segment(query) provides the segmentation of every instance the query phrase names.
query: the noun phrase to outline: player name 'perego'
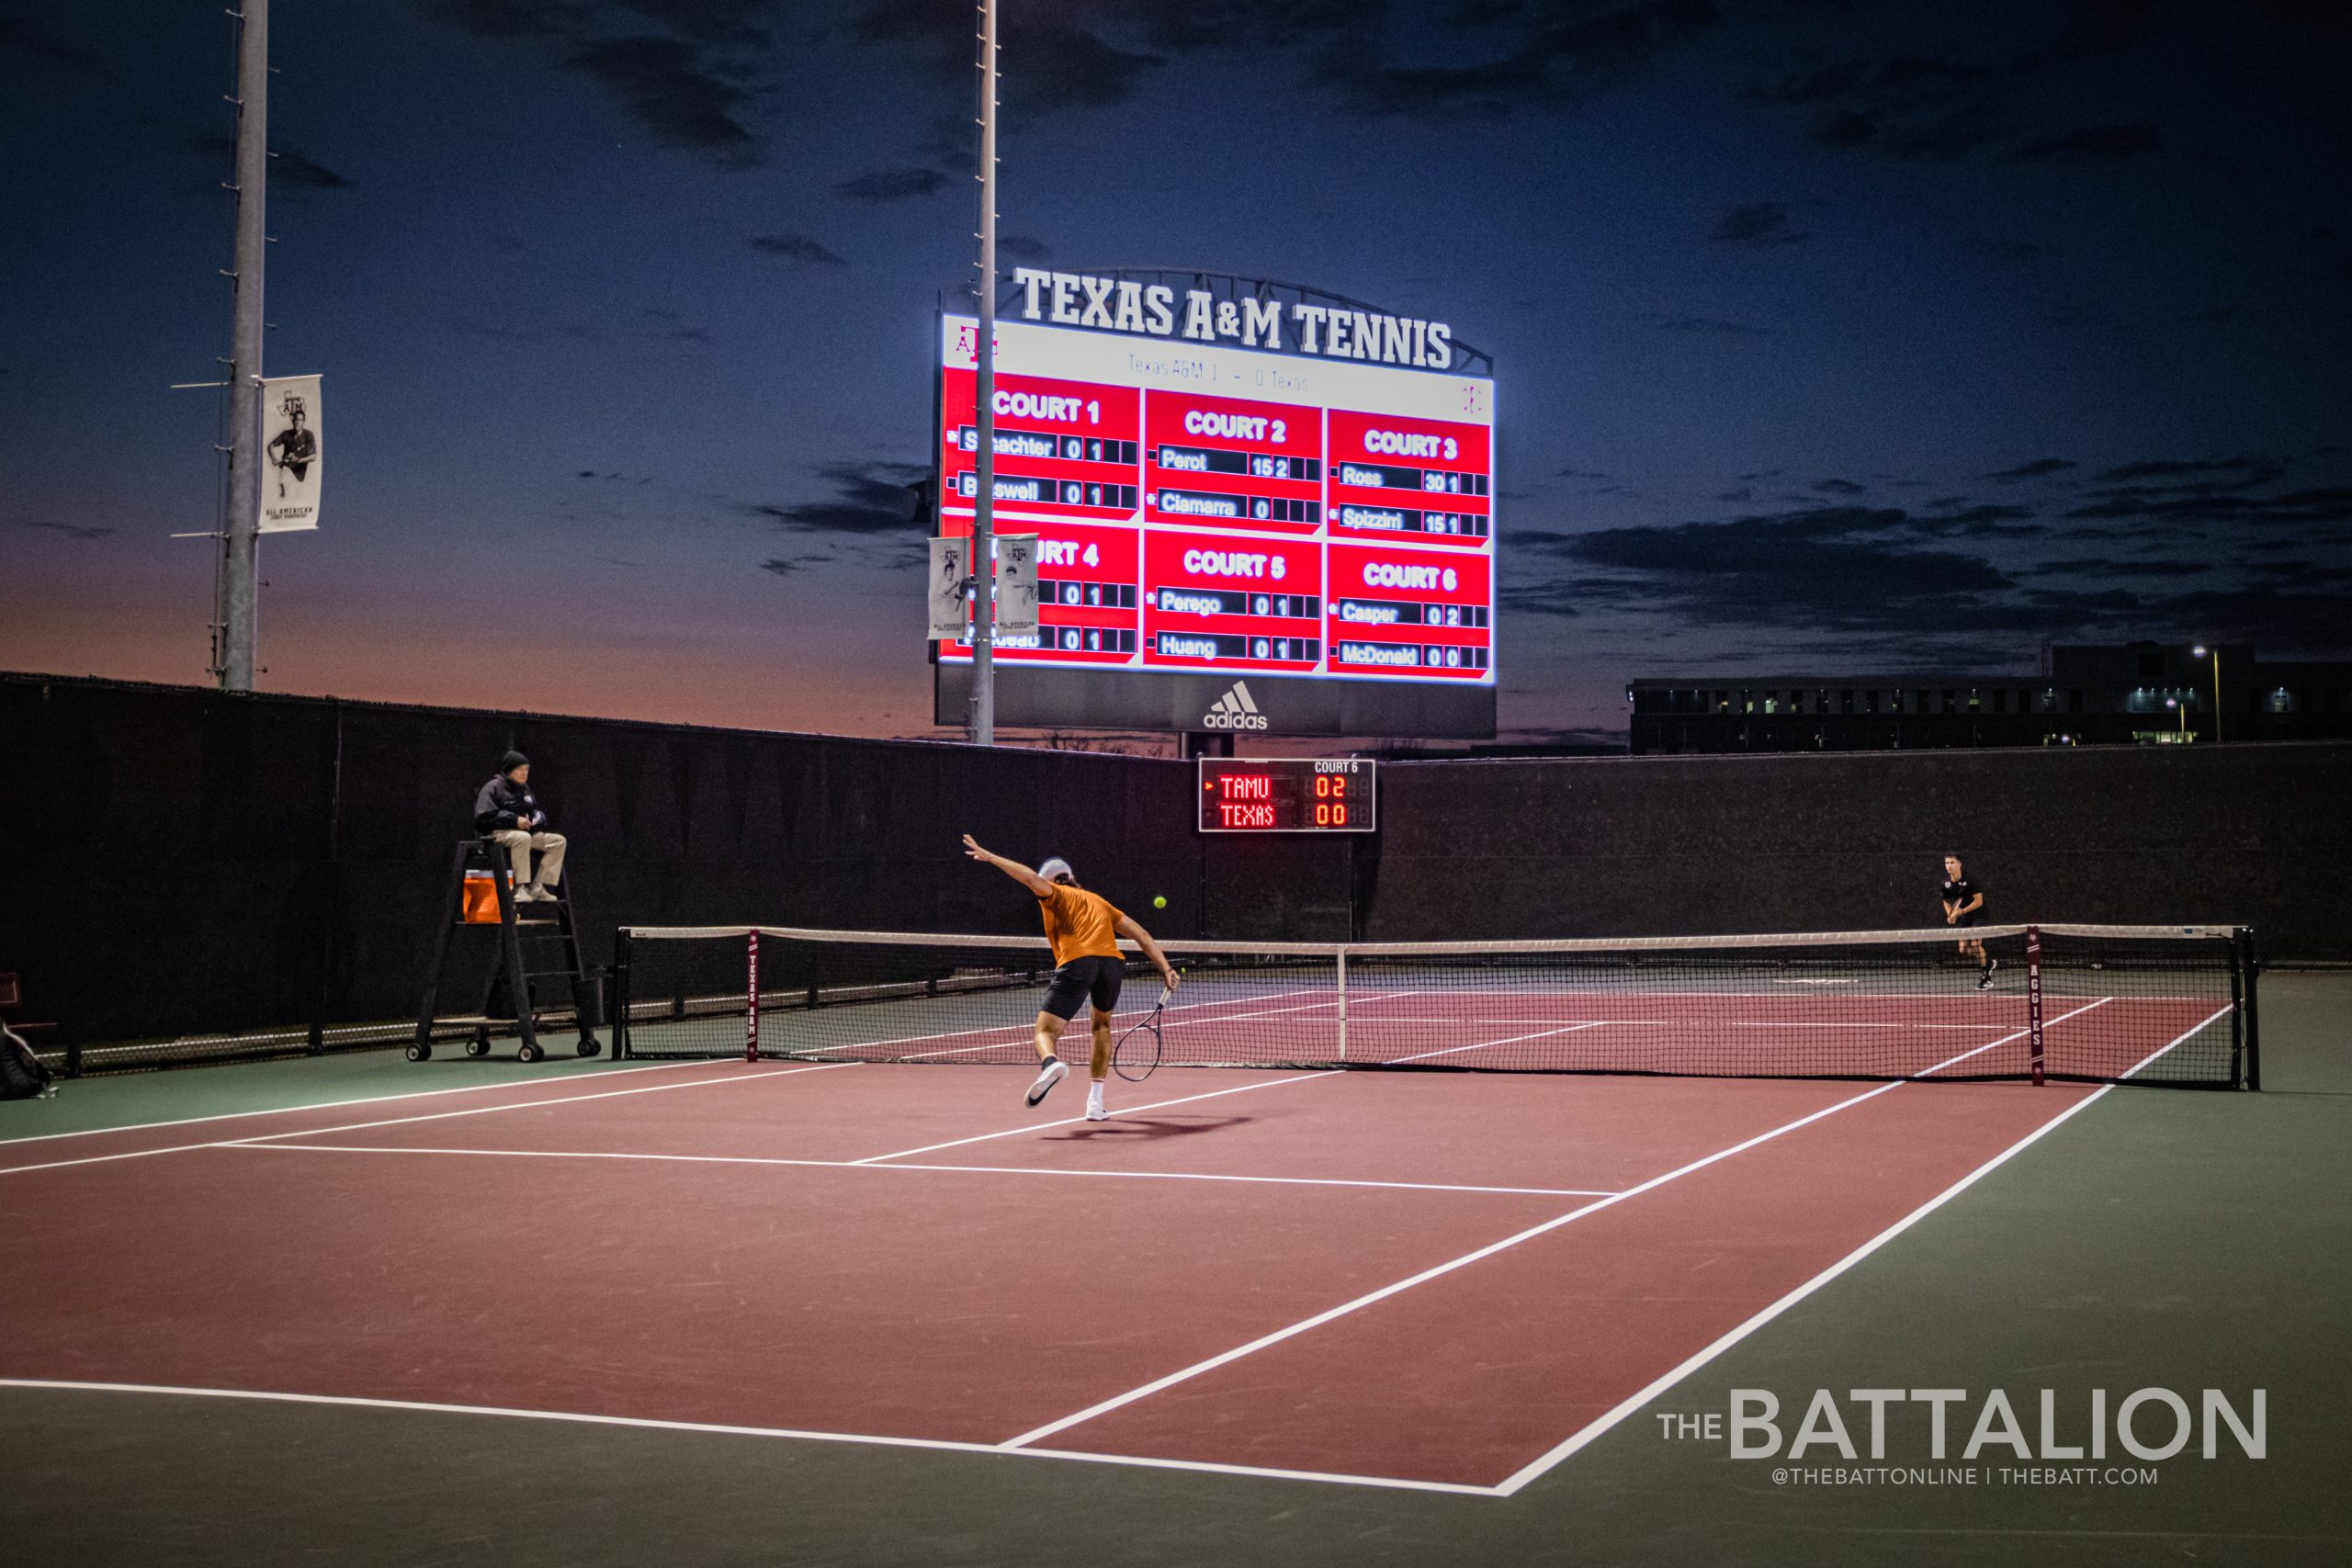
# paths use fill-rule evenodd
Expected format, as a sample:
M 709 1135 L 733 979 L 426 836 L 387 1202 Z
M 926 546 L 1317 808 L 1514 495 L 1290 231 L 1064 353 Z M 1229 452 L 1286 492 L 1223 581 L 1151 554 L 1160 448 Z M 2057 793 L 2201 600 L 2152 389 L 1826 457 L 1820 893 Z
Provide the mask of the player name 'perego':
M 1023 292 L 1022 313 L 1025 320 L 1210 343 L 1227 339 L 1251 347 L 1442 371 L 1453 367 L 1452 328 L 1446 322 L 1295 301 L 1289 308 L 1296 336 L 1285 344 L 1282 301 L 1247 299 L 1219 301 L 1207 289 L 1186 290 L 1179 325 L 1175 290 L 1168 286 L 1018 266 L 1012 276 Z

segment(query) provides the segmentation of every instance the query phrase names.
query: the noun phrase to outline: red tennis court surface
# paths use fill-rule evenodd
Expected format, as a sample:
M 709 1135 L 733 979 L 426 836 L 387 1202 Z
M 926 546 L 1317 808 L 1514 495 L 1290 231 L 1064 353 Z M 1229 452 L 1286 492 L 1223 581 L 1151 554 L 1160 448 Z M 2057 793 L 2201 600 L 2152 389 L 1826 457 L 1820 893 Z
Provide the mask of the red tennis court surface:
M 1665 1382 L 2103 1091 L 2059 1087 L 1184 1070 L 1113 1088 L 1113 1121 L 1086 1124 L 1075 1080 L 1029 1112 L 1018 1069 L 700 1063 L 13 1145 L 0 1154 L 16 1219 L 0 1238 L 0 1377 L 30 1382 L 369 1401 L 1273 1472 L 1375 1483 L 1510 1492 L 1661 1391 Z

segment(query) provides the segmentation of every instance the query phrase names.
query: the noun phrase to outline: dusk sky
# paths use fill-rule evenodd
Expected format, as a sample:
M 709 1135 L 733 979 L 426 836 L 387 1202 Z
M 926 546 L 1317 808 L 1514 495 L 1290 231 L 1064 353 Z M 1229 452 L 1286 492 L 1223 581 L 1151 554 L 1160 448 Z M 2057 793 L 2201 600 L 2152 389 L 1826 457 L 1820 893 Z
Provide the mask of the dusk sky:
M 1500 721 L 1507 739 L 1623 733 L 1626 679 L 1699 671 L 2031 668 L 2042 641 L 2231 639 L 2281 658 L 2352 656 L 2351 7 L 2320 3 L 1908 6 L 1789 0 L 1459 0 L 1454 5 L 1004 0 L 1003 266 L 1176 265 L 1297 282 L 1443 321 L 1494 359 L 1498 389 Z M 326 377 L 323 529 L 263 541 L 262 690 L 876 735 L 933 735 L 913 495 L 929 458 L 935 306 L 967 307 L 975 226 L 970 6 L 959 0 L 799 6 L 748 0 L 276 0 L 266 371 Z M 233 31 L 220 6 L 0 0 L 0 87 L 9 102 L 0 232 L 0 669 L 204 682 L 214 547 L 166 536 L 214 525 L 216 397 L 167 385 L 212 378 L 229 336 Z

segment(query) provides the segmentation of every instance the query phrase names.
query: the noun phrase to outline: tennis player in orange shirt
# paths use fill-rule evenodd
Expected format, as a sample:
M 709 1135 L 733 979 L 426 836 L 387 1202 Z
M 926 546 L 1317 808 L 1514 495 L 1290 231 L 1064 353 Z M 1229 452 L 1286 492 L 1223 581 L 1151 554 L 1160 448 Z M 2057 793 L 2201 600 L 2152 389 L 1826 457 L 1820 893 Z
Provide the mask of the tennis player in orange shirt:
M 1135 942 L 1159 971 L 1166 988 L 1175 990 L 1181 980 L 1150 934 L 1102 896 L 1080 887 L 1067 861 L 1051 857 L 1035 870 L 984 850 L 968 832 L 962 839 L 968 857 L 994 866 L 1035 894 L 1057 970 L 1035 1021 L 1035 1042 L 1042 1070 L 1027 1091 L 1026 1103 L 1035 1107 L 1069 1070 L 1057 1055 L 1057 1041 L 1082 1002 L 1091 1002 L 1091 1076 L 1086 1120 L 1107 1120 L 1102 1096 L 1111 1061 L 1113 1020 L 1126 962 L 1116 942 L 1121 936 Z

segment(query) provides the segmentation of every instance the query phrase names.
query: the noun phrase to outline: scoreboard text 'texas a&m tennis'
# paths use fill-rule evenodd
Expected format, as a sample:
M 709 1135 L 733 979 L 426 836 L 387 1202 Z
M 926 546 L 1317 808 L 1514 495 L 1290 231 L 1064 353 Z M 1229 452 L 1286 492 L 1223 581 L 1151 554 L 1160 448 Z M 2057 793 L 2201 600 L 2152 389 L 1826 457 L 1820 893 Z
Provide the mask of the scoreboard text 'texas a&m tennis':
M 1039 630 L 996 642 L 1006 686 L 1077 694 L 1073 710 L 1028 721 L 1332 733 L 1414 733 L 1412 689 L 1469 688 L 1483 697 L 1489 734 L 1495 678 L 1494 383 L 1483 378 L 1000 321 L 995 355 L 995 529 L 1038 536 Z M 943 315 L 937 451 L 942 535 L 969 536 L 977 496 L 977 321 Z M 1326 697 L 1317 710 L 1348 718 L 1283 724 L 1286 696 L 1313 688 Z M 970 661 L 969 637 L 937 645 L 942 666 Z

